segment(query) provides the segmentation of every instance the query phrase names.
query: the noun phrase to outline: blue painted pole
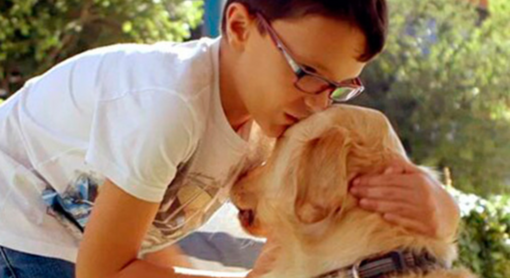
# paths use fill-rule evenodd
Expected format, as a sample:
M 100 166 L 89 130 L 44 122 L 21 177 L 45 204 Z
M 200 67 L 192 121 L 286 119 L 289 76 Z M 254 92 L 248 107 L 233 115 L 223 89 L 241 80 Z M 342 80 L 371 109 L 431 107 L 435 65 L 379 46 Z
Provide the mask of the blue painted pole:
M 204 9 L 205 7 L 204 24 L 204 32 L 206 36 L 215 37 L 219 36 L 220 32 L 221 16 L 224 0 L 205 0 L 205 4 Z

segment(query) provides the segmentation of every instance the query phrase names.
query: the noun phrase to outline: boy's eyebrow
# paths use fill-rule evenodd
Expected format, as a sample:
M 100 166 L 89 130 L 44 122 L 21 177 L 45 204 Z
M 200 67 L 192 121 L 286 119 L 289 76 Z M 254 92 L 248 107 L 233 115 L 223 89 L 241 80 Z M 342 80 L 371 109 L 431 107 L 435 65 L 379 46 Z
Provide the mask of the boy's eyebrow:
M 303 67 L 307 67 L 313 69 L 317 73 L 325 77 L 332 73 L 331 72 L 323 66 L 319 64 L 307 59 L 303 59 L 303 57 L 299 54 L 289 48 L 288 44 L 286 42 L 280 35 L 276 34 L 278 40 L 280 40 L 286 52 L 288 52 L 295 61 L 297 63 Z
M 331 72 L 323 66 L 317 63 L 303 59 L 298 55 L 294 55 L 295 58 L 297 63 L 304 67 L 307 67 L 314 70 L 316 73 L 320 73 L 321 75 L 326 76 L 329 74 L 331 74 Z
M 289 49 L 287 45 L 284 45 L 286 50 L 299 65 L 318 74 L 323 77 L 329 80 L 339 82 L 346 80 L 351 79 L 358 77 L 359 76 L 348 77 L 350 78 L 345 78 L 342 80 L 337 80 L 333 78 L 331 78 L 333 74 L 333 73 L 324 66 L 320 64 L 309 59 L 305 59 L 299 54 L 295 53 L 295 51 Z
M 323 77 L 327 78 L 332 81 L 341 82 L 345 80 L 349 80 L 357 77 L 359 76 L 354 76 L 345 78 L 342 80 L 337 80 L 328 78 L 329 77 L 325 74 L 323 73 L 329 73 L 329 71 L 324 69 L 323 67 L 317 66 L 319 67 L 314 67 L 310 65 L 304 64 L 299 64 L 301 65 L 306 68 L 306 69 L 318 74 L 322 76 Z M 324 71 L 321 73 L 322 72 L 317 72 L 316 68 L 320 68 Z
M 332 73 L 327 69 L 319 64 L 313 63 L 300 63 L 300 65 L 301 65 L 309 70 L 311 70 L 316 73 L 323 77 L 328 79 L 329 80 L 336 81 L 338 82 L 340 80 L 331 79 L 331 77 Z
M 321 74 L 322 75 L 326 76 L 325 74 L 329 73 L 329 70 L 325 69 L 326 68 L 318 64 L 307 64 L 303 66 L 306 66 L 312 69 L 316 72 Z

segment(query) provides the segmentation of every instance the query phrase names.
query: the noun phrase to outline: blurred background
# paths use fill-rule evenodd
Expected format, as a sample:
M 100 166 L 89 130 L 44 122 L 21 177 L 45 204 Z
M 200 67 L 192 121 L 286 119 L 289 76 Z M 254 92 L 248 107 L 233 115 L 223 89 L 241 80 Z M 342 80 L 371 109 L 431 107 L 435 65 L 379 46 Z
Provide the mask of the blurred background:
M 361 76 L 368 89 L 353 103 L 375 108 L 384 112 L 392 122 L 414 162 L 433 167 L 442 173 L 445 182 L 461 203 L 463 219 L 463 227 L 459 238 L 461 261 L 485 278 L 510 278 L 510 4 L 510 0 L 389 0 L 391 27 L 386 51 L 367 67 Z M 151 43 L 163 40 L 184 41 L 207 36 L 218 36 L 223 0 L 210 0 L 0 0 L 0 103 L 11 96 L 28 79 L 43 72 L 60 61 L 90 48 L 121 42 Z

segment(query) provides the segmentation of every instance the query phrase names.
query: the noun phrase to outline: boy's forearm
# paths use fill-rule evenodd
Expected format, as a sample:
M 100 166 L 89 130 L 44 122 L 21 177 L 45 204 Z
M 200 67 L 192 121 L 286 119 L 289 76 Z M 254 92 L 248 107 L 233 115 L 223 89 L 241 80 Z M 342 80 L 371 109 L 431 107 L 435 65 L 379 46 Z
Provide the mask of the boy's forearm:
M 174 267 L 175 271 L 180 274 L 184 275 L 186 275 L 182 277 L 199 277 L 203 278 L 205 277 L 226 278 L 243 278 L 247 277 L 248 273 L 248 271 L 244 272 L 228 272 L 208 271 L 182 268 L 178 267 Z M 192 276 L 187 276 L 187 275 L 191 275 Z
M 177 267 L 170 268 L 168 267 L 159 266 L 143 260 L 136 260 L 131 263 L 127 266 L 113 278 L 136 278 L 140 277 L 163 278 L 205 278 L 209 277 L 220 278 L 242 278 L 246 277 L 247 273 L 233 273 L 217 272 L 197 270 L 188 269 Z
M 166 267 L 173 267 L 173 266 L 192 269 L 194 268 L 188 256 L 184 254 L 184 252 L 180 249 L 178 245 L 174 244 L 159 251 L 150 253 L 144 255 L 142 259 L 154 264 Z

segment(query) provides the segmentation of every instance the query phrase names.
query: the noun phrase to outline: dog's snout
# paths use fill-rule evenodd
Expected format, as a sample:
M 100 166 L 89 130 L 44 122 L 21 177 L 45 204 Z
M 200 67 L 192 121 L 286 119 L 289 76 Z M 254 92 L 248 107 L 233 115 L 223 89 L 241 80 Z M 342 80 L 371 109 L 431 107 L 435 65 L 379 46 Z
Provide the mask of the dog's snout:
M 252 226 L 254 222 L 255 218 L 255 215 L 253 210 L 240 210 L 238 216 L 240 221 L 243 226 L 248 227 Z

